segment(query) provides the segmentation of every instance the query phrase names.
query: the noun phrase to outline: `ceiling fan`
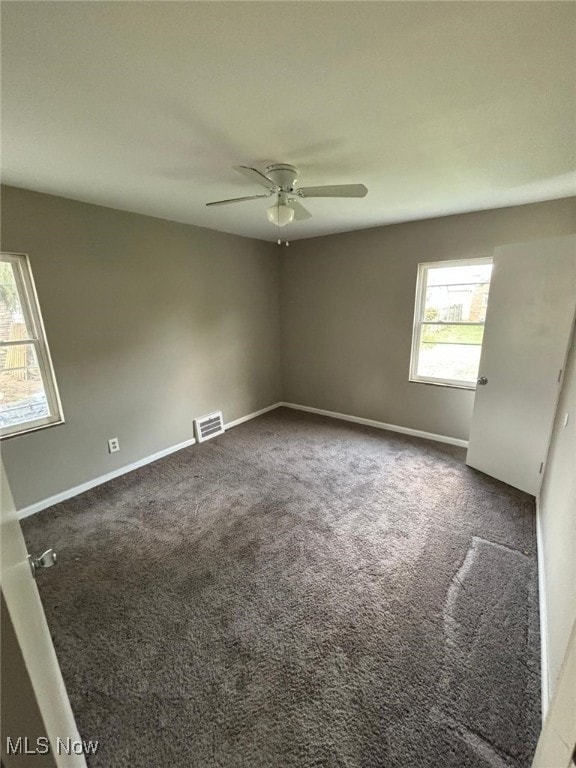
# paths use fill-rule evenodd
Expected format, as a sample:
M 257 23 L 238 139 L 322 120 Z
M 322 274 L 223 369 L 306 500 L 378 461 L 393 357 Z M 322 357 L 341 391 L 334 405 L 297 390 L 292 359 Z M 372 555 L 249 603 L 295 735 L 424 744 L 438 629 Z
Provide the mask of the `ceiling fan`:
M 304 220 L 310 218 L 311 214 L 301 205 L 298 198 L 326 197 L 357 198 L 365 197 L 368 191 L 364 184 L 352 184 L 306 187 L 298 187 L 298 171 L 294 166 L 286 164 L 274 164 L 265 168 L 263 173 L 255 168 L 244 166 L 234 166 L 234 170 L 264 187 L 268 190 L 266 194 L 247 196 L 206 203 L 208 207 L 228 204 L 256 199 L 275 197 L 275 203 L 266 211 L 269 221 L 279 227 L 283 227 L 293 220 Z

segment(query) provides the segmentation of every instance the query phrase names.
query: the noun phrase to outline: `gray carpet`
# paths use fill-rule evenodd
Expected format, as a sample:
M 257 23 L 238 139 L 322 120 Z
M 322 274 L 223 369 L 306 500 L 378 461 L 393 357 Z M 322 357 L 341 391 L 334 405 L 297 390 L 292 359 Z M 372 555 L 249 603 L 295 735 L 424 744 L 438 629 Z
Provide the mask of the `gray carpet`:
M 280 408 L 199 446 L 177 453 L 25 520 L 23 529 L 31 552 L 53 545 L 61 558 L 57 571 L 44 573 L 38 582 L 81 734 L 101 741 L 100 751 L 88 764 L 99 767 L 212 768 L 399 768 L 529 768 L 539 730 L 539 645 L 534 506 L 532 498 L 464 466 L 464 450 Z

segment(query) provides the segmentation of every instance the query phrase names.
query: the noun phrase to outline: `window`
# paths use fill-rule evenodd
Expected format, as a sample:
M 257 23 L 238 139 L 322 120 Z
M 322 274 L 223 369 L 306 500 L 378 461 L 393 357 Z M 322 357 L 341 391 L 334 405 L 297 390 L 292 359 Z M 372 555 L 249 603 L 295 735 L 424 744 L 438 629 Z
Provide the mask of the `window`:
M 492 267 L 492 259 L 485 258 L 420 264 L 418 271 L 410 377 L 411 381 L 446 385 L 467 388 L 475 388 L 478 372 Z
M 7 437 L 63 422 L 63 416 L 28 259 L 26 255 L 1 253 L 0 258 L 0 437 Z

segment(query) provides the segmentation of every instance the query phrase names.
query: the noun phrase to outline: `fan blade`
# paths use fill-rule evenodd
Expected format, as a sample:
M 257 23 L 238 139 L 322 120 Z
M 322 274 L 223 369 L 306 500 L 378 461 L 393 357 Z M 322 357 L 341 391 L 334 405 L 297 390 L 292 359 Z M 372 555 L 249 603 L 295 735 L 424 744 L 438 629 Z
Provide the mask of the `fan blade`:
M 271 195 L 257 195 L 253 196 L 248 196 L 212 202 L 206 204 L 207 207 L 212 206 L 224 205 L 239 202 L 246 201 L 256 199 L 267 198 Z
M 321 186 L 300 188 L 296 191 L 303 197 L 330 197 L 357 198 L 366 197 L 368 190 L 363 184 L 353 184 L 351 185 L 343 185 Z
M 252 181 L 262 185 L 272 190 L 276 190 L 277 186 L 274 182 L 259 171 L 254 168 L 243 166 L 233 166 L 234 169 L 248 178 Z
M 293 199 L 288 201 L 288 205 L 294 210 L 295 214 L 294 219 L 297 220 L 305 220 L 311 218 L 311 215 L 297 200 Z

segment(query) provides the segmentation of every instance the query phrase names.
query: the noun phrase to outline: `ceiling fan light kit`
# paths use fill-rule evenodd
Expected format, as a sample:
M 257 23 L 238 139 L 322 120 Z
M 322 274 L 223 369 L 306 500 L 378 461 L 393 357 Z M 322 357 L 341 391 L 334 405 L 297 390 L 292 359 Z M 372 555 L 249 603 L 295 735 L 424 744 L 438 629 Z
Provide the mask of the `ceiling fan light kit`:
M 267 194 L 256 195 L 210 202 L 207 206 L 216 206 L 276 196 L 276 203 L 266 210 L 268 220 L 277 227 L 284 227 L 294 220 L 299 221 L 311 218 L 311 214 L 302 206 L 297 198 L 322 197 L 357 198 L 365 197 L 368 191 L 364 184 L 331 185 L 312 187 L 298 187 L 298 170 L 293 166 L 281 163 L 268 166 L 263 173 L 255 168 L 244 166 L 235 166 L 234 170 L 267 189 Z
M 267 209 L 267 215 L 270 222 L 275 225 L 280 227 L 284 227 L 294 219 L 295 211 L 289 205 L 279 204 L 278 205 L 274 205 Z

